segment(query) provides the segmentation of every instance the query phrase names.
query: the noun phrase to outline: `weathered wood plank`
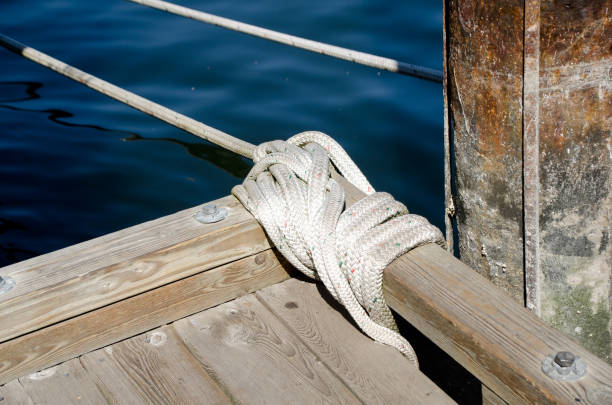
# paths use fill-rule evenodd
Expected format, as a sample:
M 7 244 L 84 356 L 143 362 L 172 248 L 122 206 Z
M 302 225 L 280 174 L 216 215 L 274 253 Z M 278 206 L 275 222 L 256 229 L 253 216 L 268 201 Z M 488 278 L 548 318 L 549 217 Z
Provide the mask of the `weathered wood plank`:
M 508 403 L 502 399 L 494 392 L 485 385 L 482 385 L 482 404 L 485 405 L 507 405 Z
M 102 308 L 6 342 L 0 345 L 0 384 L 34 371 L 50 366 L 143 332 L 267 286 L 287 279 L 289 275 L 272 250 L 268 250 L 258 254 L 181 280 Z
M 204 225 L 194 220 L 195 214 L 200 210 L 201 206 L 191 208 L 151 221 L 140 224 L 84 242 L 1 268 L 0 275 L 12 277 L 17 283 L 9 293 L 0 295 L 0 303 L 22 295 L 46 288 L 86 274 L 94 270 L 105 267 L 163 248 L 185 241 L 226 226 L 252 220 L 251 216 L 234 197 L 229 196 L 210 202 L 230 209 L 231 215 L 225 221 Z
M 87 354 L 80 358 L 82 364 L 110 404 L 140 403 L 145 404 L 231 404 L 230 400 L 202 367 L 198 360 L 191 355 L 171 326 L 166 326 Z
M 193 219 L 188 220 L 202 226 L 190 224 L 194 232 L 185 233 L 178 230 L 191 216 L 189 212 L 177 217 L 175 222 L 163 220 L 165 233 L 154 222 L 139 231 L 128 229 L 113 238 L 83 247 L 73 247 L 59 256 L 51 253 L 54 264 L 61 263 L 60 268 L 87 264 L 88 272 L 80 271 L 52 285 L 44 281 L 33 283 L 37 289 L 21 288 L 18 295 L 4 301 L 0 307 L 0 342 L 107 305 L 191 275 L 259 252 L 270 247 L 260 226 L 242 207 L 234 206 L 226 219 L 216 224 L 202 225 Z M 57 271 L 44 271 L 42 262 L 35 270 L 29 270 L 27 263 L 20 267 L 23 271 L 40 280 L 57 278 Z M 113 247 L 125 238 L 130 239 L 131 243 L 126 249 L 131 253 L 122 252 L 120 261 L 113 264 L 107 264 L 115 254 Z M 156 249 L 151 246 L 151 239 L 166 239 L 168 235 L 176 231 L 181 235 L 179 242 L 175 237 L 164 241 L 163 247 Z M 18 277 L 13 277 L 17 280 L 17 290 L 21 282 Z M 78 260 L 69 256 L 79 256 Z M 12 271 L 11 277 L 18 275 Z M 185 240 L 186 235 L 192 238 Z
M 99 390 L 84 370 L 78 359 L 74 359 L 51 368 L 20 378 L 19 381 L 23 386 L 28 394 L 35 403 L 50 405 L 65 405 L 69 404 L 80 405 L 90 404 L 93 405 L 101 405 L 109 403 Z
M 340 380 L 289 330 L 251 294 L 220 306 L 175 322 L 174 326 L 191 351 L 203 364 L 211 376 L 232 395 L 232 399 L 247 404 L 290 403 L 294 404 L 331 403 L 361 403 Z
M 0 387 L 0 403 L 8 405 L 33 405 L 34 403 L 26 392 L 24 388 L 19 382 L 18 380 L 14 380 Z
M 484 383 L 508 403 L 562 403 L 601 404 L 603 398 L 612 399 L 612 367 L 567 337 L 546 324 L 470 268 L 435 245 L 427 245 L 416 249 L 393 262 L 384 272 L 384 287 L 385 297 L 389 305 Z M 544 357 L 562 350 L 570 351 L 584 359 L 588 368 L 588 374 L 576 382 L 561 382 L 550 379 L 541 372 L 541 363 Z
M 330 295 L 314 284 L 292 279 L 260 290 L 255 294 L 271 311 L 285 322 L 293 331 L 339 378 L 343 380 L 364 403 L 373 404 L 448 404 L 455 403 L 430 380 L 404 358 L 400 352 L 388 346 L 375 343 L 348 320 L 351 316 L 336 303 Z

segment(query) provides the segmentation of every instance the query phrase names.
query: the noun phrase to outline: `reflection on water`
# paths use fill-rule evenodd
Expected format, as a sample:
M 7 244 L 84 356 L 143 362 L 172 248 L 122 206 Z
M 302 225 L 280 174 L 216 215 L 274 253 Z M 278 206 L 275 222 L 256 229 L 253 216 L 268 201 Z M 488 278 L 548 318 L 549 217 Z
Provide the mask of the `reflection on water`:
M 0 244 L 0 267 L 12 263 L 18 262 L 36 256 L 36 252 L 19 247 L 15 247 L 12 242 L 4 242 Z M 4 218 L 0 218 L 0 235 L 12 231 L 18 231 L 28 229 L 23 225 Z
M 38 92 L 44 85 L 38 82 L 18 81 L 0 81 L 0 88 L 7 87 L 0 94 L 27 94 L 23 97 L 0 98 L 0 109 L 28 113 L 45 114 L 50 121 L 61 126 L 91 129 L 102 132 L 121 135 L 121 140 L 128 142 L 145 141 L 151 141 L 175 144 L 181 146 L 189 156 L 206 161 L 236 178 L 244 178 L 251 166 L 245 158 L 205 141 L 195 142 L 185 142 L 179 139 L 167 137 L 145 137 L 135 132 L 109 128 L 94 124 L 75 123 L 66 120 L 76 117 L 73 113 L 60 109 L 35 109 L 12 105 L 14 103 L 21 103 L 42 98 Z M 6 218 L 0 218 L 0 267 L 36 256 L 41 253 L 14 245 L 15 233 L 27 230 L 28 226 Z M 16 92 L 15 87 L 23 88 Z M 4 202 L 0 201 L 0 206 Z
M 29 96 L 22 98 L 8 99 L 4 99 L 0 98 L 0 103 L 26 101 L 30 100 L 39 99 L 40 95 L 36 92 L 44 85 L 42 83 L 29 81 L 15 82 L 0 81 L 0 86 L 11 86 L 22 85 L 26 86 L 25 92 Z M 4 91 L 0 92 L 0 93 L 4 93 Z
M 74 114 L 64 110 L 58 109 L 47 109 L 43 110 L 31 109 L 4 104 L 0 104 L 0 108 L 16 111 L 25 112 L 42 113 L 48 115 L 48 119 L 55 123 L 63 126 L 87 128 L 104 132 L 122 134 L 127 136 L 121 139 L 125 141 L 155 141 L 172 143 L 183 147 L 190 156 L 206 161 L 223 170 L 235 177 L 240 178 L 244 178 L 251 166 L 246 159 L 235 153 L 224 149 L 211 143 L 204 143 L 204 140 L 198 143 L 191 143 L 182 141 L 178 139 L 165 137 L 160 138 L 150 137 L 144 137 L 134 132 L 117 129 L 108 128 L 98 125 L 67 122 L 61 119 L 73 118 Z M 0 99 L 0 103 L 15 102 L 20 102 L 38 99 L 41 97 L 37 92 L 44 84 L 36 82 L 14 82 L 0 81 L 0 85 L 26 86 L 25 91 L 28 97 L 9 100 L 4 100 Z
M 246 159 L 235 153 L 222 148 L 216 145 L 208 143 L 191 143 L 185 142 L 172 138 L 167 138 L 143 137 L 135 133 L 130 133 L 129 137 L 123 138 L 124 141 L 159 141 L 172 143 L 182 146 L 187 151 L 189 155 L 199 159 L 207 161 L 233 176 L 241 179 L 245 177 L 252 165 Z
M 14 1 L 0 1 L 3 30 L 20 41 L 112 83 L 255 144 L 274 139 L 283 139 L 304 130 L 319 130 L 335 137 L 348 151 L 378 190 L 388 191 L 410 208 L 439 226 L 443 221 L 442 91 L 437 84 L 384 72 L 275 44 L 117 0 L 99 2 L 34 0 L 25 7 Z M 9 52 L 0 49 L 0 203 L 0 217 L 27 227 L 0 233 L 0 245 L 19 248 L 45 253 L 227 195 L 248 171 L 249 161 L 147 116 Z M 439 0 L 412 2 L 337 0 L 331 3 L 306 0 L 282 2 L 268 0 L 235 2 L 189 0 L 192 7 L 290 33 L 440 69 L 442 62 L 442 10 Z

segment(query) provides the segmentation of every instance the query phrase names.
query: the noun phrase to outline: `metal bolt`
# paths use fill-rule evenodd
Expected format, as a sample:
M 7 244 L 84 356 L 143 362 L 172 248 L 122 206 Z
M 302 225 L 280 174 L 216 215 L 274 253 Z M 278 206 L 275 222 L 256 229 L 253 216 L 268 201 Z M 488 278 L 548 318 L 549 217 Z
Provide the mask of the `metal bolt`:
M 573 353 L 565 351 L 562 351 L 557 353 L 554 359 L 555 363 L 561 367 L 563 368 L 567 368 L 573 366 L 575 362 L 575 357 Z
M 579 357 L 568 351 L 561 351 L 554 355 L 550 355 L 545 358 L 542 363 L 542 371 L 548 376 L 553 379 L 563 381 L 570 381 L 579 379 L 586 374 L 586 363 Z
M 8 277 L 4 277 L 4 278 L 0 276 L 0 295 L 9 291 L 14 287 L 15 283 L 15 282 L 12 278 Z
M 200 222 L 205 224 L 214 223 L 222 220 L 226 218 L 228 213 L 227 209 L 223 207 L 219 208 L 214 204 L 209 204 L 202 207 L 201 211 L 196 214 L 195 219 Z

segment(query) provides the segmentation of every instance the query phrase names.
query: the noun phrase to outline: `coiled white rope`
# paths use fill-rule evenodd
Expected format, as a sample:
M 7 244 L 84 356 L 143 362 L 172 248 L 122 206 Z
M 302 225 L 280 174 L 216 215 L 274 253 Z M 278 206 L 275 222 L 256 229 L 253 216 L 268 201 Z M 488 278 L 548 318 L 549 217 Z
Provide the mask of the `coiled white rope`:
M 418 367 L 418 360 L 410 344 L 399 334 L 392 314 L 385 302 L 382 289 L 383 270 L 391 261 L 417 246 L 427 243 L 437 243 L 444 247 L 442 232 L 423 217 L 408 213 L 407 208 L 387 193 L 375 192 L 366 178 L 340 145 L 327 135 L 319 132 L 303 132 L 285 141 L 266 142 L 256 147 L 253 157 L 255 164 L 242 185 L 235 186 L 232 192 L 261 223 L 274 244 L 289 262 L 309 277 L 321 280 L 334 298 L 342 304 L 362 330 L 373 339 L 396 348 Z M 331 177 L 331 162 L 343 176 L 368 196 L 345 210 L 345 196 L 343 187 Z

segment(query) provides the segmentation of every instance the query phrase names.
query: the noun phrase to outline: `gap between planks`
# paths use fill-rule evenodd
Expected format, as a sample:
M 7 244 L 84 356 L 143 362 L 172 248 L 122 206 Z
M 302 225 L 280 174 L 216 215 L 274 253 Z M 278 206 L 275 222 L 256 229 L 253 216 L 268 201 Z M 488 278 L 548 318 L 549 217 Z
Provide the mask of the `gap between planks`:
M 28 373 L 56 364 L 173 321 L 289 278 L 286 264 L 278 258 L 275 251 L 270 249 L 257 254 L 195 275 L 81 315 L 6 342 L 0 345 L 0 384 Z
M 227 197 L 218 202 L 230 207 L 230 212 L 226 220 L 213 224 L 203 225 L 193 219 L 193 210 L 189 210 L 87 242 L 83 246 L 70 248 L 65 252 L 57 252 L 1 269 L 2 273 L 13 277 L 17 283 L 13 291 L 9 292 L 0 306 L 0 342 L 31 332 L 195 274 L 257 253 L 270 248 L 268 240 L 256 220 L 232 197 Z M 160 235 L 160 228 L 166 231 Z M 45 267 L 44 263 L 50 263 L 49 267 Z
M 453 404 L 452 400 L 393 349 L 376 343 L 360 333 L 346 317 L 323 298 L 314 284 L 292 279 L 251 294 L 180 320 L 174 323 L 91 352 L 46 370 L 11 381 L 5 387 L 18 385 L 20 396 L 28 395 L 36 401 L 51 404 L 199 403 L 203 401 L 215 404 L 241 403 L 246 404 L 283 403 L 394 404 L 399 403 L 424 404 Z

